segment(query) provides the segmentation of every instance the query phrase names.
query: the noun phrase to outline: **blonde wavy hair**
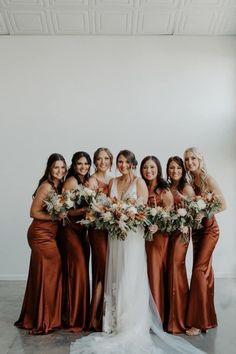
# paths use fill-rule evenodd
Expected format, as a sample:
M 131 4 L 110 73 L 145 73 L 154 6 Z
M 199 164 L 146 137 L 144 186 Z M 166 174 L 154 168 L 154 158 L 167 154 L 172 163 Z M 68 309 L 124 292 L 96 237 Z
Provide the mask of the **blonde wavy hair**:
M 188 178 L 191 185 L 194 187 L 195 183 L 194 182 L 194 175 L 192 174 L 187 170 L 185 162 L 186 154 L 189 152 L 193 153 L 198 160 L 200 165 L 199 164 L 200 172 L 200 181 L 201 183 L 200 188 L 203 193 L 207 193 L 208 189 L 207 176 L 207 171 L 203 155 L 201 151 L 198 148 L 194 147 L 189 147 L 191 148 L 187 148 L 184 153 L 184 163 L 187 173 Z

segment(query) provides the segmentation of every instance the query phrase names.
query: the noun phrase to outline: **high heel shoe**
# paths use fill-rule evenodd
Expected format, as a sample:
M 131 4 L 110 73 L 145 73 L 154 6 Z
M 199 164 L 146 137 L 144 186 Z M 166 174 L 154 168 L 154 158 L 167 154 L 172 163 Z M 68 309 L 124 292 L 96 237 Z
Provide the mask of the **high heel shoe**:
M 200 335 L 202 331 L 201 330 L 201 329 L 193 327 L 189 328 L 187 331 L 186 329 L 186 333 L 185 331 L 186 335 L 191 336 L 196 336 Z

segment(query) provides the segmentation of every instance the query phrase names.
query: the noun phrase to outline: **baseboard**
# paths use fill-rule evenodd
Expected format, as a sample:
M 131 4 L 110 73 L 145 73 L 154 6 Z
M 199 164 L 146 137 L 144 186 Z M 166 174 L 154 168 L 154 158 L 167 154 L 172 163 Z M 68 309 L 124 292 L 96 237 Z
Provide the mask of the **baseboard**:
M 27 280 L 27 274 L 0 274 L 0 281 L 14 281 Z M 219 272 L 215 272 L 215 278 L 225 278 L 227 279 L 236 278 L 236 274 L 230 273 Z
M 0 280 L 5 281 L 3 280 L 7 281 L 10 281 L 25 280 L 27 279 L 27 274 L 0 274 Z
M 215 278 L 236 278 L 236 274 L 232 273 L 216 272 L 214 272 Z

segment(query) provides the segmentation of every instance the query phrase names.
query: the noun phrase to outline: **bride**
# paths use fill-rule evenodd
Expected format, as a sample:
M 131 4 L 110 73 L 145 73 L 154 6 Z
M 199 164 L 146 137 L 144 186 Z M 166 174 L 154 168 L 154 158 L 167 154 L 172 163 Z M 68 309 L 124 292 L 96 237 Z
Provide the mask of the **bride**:
M 134 231 L 129 231 L 127 237 L 124 241 L 109 239 L 106 272 L 106 279 L 104 301 L 103 333 L 94 333 L 82 338 L 71 344 L 70 353 L 75 354 L 176 354 L 202 354 L 203 352 L 196 348 L 186 341 L 179 337 L 175 337 L 164 332 L 162 326 L 157 310 L 149 289 L 147 271 L 145 245 L 143 236 L 144 231 L 141 227 Z M 111 180 L 110 185 L 110 196 L 123 200 L 130 198 L 138 200 L 145 204 L 148 197 L 148 191 L 144 180 L 134 175 L 133 171 L 137 165 L 137 161 L 133 153 L 127 150 L 123 150 L 119 152 L 116 160 L 116 164 L 121 176 Z

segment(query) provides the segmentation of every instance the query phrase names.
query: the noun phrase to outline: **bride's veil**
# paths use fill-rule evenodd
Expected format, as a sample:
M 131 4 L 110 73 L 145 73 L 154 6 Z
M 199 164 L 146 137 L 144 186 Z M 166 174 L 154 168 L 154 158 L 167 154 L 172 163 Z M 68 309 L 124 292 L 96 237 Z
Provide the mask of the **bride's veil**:
M 152 340 L 159 348 L 163 349 L 164 353 L 173 354 L 201 354 L 206 353 L 197 348 L 184 339 L 184 338 L 169 334 L 163 331 L 163 329 L 159 314 L 151 293 L 150 291 L 149 306 L 151 317 L 151 334 Z

